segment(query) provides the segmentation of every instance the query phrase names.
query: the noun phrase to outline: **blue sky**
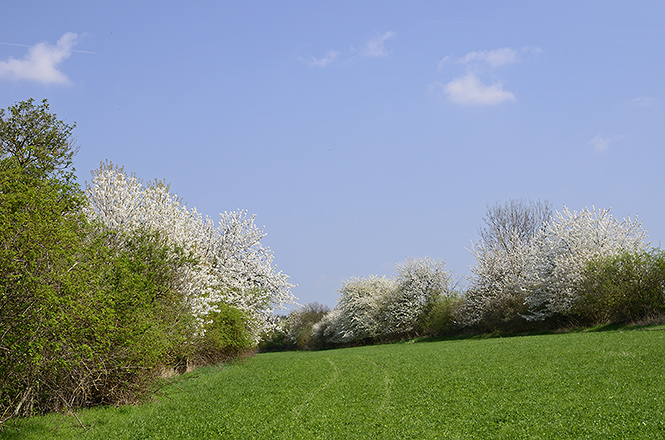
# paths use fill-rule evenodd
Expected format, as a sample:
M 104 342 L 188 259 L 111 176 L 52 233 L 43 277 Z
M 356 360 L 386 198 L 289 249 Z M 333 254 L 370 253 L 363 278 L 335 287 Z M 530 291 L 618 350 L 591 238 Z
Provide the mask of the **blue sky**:
M 28 98 L 48 99 L 55 114 L 77 125 L 77 173 L 81 182 L 106 158 L 145 179 L 166 179 L 187 204 L 214 218 L 224 211 L 247 209 L 268 234 L 263 241 L 273 249 L 277 267 L 290 276 L 301 303 L 316 301 L 333 306 L 342 281 L 350 277 L 393 273 L 395 264 L 409 257 L 443 258 L 459 280 L 475 262 L 467 250 L 476 239 L 487 205 L 516 198 L 549 200 L 555 208 L 611 207 L 614 217 L 639 217 L 656 246 L 665 238 L 665 3 L 660 1 L 504 1 L 445 1 L 402 2 L 386 1 L 284 2 L 26 1 L 0 4 L 0 108 Z

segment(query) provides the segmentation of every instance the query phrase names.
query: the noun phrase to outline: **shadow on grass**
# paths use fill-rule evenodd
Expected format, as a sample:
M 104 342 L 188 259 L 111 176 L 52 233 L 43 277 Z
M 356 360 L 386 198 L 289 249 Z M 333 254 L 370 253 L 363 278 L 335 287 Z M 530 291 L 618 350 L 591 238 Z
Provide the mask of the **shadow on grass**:
M 521 332 L 507 332 L 501 331 L 447 335 L 431 337 L 421 337 L 395 342 L 398 343 L 412 343 L 450 341 L 499 338 L 519 337 L 530 336 L 575 333 L 587 333 L 621 331 L 665 331 L 665 316 L 658 316 L 656 317 L 649 317 L 635 322 L 625 323 L 615 323 L 601 324 L 593 326 L 583 326 L 571 324 L 567 326 L 563 327 L 547 329 L 538 329 Z

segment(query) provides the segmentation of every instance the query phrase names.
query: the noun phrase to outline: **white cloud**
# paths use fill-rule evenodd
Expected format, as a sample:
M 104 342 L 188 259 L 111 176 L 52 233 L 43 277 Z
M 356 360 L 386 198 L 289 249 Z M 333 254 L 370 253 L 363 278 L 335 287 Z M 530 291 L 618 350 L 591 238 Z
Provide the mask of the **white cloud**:
M 0 61 L 0 79 L 27 80 L 35 81 L 45 84 L 65 84 L 69 83 L 69 78 L 62 72 L 58 68 L 63 61 L 70 57 L 74 47 L 77 43 L 78 36 L 76 33 L 68 32 L 63 35 L 58 41 L 55 46 L 45 42 L 39 43 L 29 48 L 27 55 L 21 59 L 10 58 L 5 61 Z
M 519 61 L 518 51 L 511 48 L 501 48 L 487 51 L 476 51 L 467 53 L 464 57 L 459 60 L 460 63 L 465 64 L 477 62 L 489 65 L 491 67 L 498 67 L 503 65 L 515 63 Z
M 445 66 L 450 61 L 451 57 L 449 56 L 445 56 L 439 61 L 437 65 L 437 69 L 438 71 L 442 70 Z
M 395 36 L 394 32 L 388 31 L 381 35 L 376 36 L 363 45 L 361 50 L 352 47 L 347 51 L 343 53 L 336 50 L 330 50 L 322 58 L 317 58 L 313 57 L 306 61 L 310 67 L 318 67 L 323 68 L 328 66 L 339 60 L 346 62 L 359 58 L 365 57 L 374 58 L 384 57 L 389 54 L 385 47 L 385 42 Z
M 611 142 L 617 139 L 615 138 L 609 137 L 598 134 L 587 143 L 598 153 L 603 153 L 607 151 Z
M 544 50 L 540 48 L 535 46 L 525 46 L 521 48 L 520 47 L 520 52 L 524 54 L 540 55 L 543 51 Z
M 512 92 L 504 89 L 502 83 L 496 79 L 492 84 L 486 84 L 481 80 L 482 76 L 488 74 L 494 77 L 494 69 L 502 66 L 519 63 L 522 56 L 539 54 L 543 51 L 536 47 L 525 46 L 517 49 L 507 47 L 488 50 L 482 50 L 469 52 L 461 58 L 454 58 L 446 56 L 438 61 L 437 66 L 438 72 L 463 65 L 464 72 L 445 84 L 441 85 L 449 100 L 453 103 L 467 105 L 496 105 L 504 102 L 517 100 Z
M 327 53 L 324 57 L 318 59 L 316 58 L 311 58 L 308 64 L 313 67 L 325 67 L 333 63 L 339 56 L 339 52 L 332 50 Z
M 647 107 L 652 105 L 656 103 L 657 101 L 658 100 L 654 97 L 650 96 L 640 96 L 633 99 L 629 102 L 632 105 L 642 107 Z
M 471 105 L 494 105 L 509 101 L 513 101 L 516 99 L 513 93 L 504 89 L 501 83 L 495 83 L 491 85 L 482 84 L 478 78 L 471 72 L 461 77 L 456 78 L 443 86 L 444 91 L 450 101 L 456 104 Z
M 519 49 L 507 48 L 499 48 L 491 50 L 477 51 L 470 52 L 457 61 L 461 64 L 482 64 L 487 65 L 493 68 L 505 65 L 517 63 L 521 61 L 520 54 L 530 54 L 537 55 L 541 53 L 542 49 L 535 47 L 526 46 Z
M 389 55 L 385 47 L 385 43 L 388 39 L 392 38 L 396 33 L 389 31 L 381 35 L 376 37 L 372 39 L 366 43 L 362 53 L 363 56 L 372 57 L 383 57 Z

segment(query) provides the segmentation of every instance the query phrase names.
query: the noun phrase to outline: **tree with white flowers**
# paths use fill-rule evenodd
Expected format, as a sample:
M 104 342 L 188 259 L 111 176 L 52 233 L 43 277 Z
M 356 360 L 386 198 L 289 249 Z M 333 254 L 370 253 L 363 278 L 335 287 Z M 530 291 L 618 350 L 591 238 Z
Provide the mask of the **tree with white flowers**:
M 465 325 L 482 325 L 491 330 L 498 328 L 512 328 L 524 324 L 524 319 L 520 316 L 527 311 L 524 302 L 527 293 L 527 278 L 529 265 L 532 258 L 532 239 L 545 227 L 551 216 L 552 210 L 549 202 L 517 200 L 511 200 L 503 204 L 498 203 L 487 208 L 484 225 L 480 230 L 480 241 L 472 246 L 471 253 L 476 257 L 476 265 L 471 269 L 472 274 L 470 286 L 464 298 L 463 319 Z
M 609 209 L 586 208 L 578 212 L 570 210 L 566 207 L 549 218 L 549 209 L 538 203 L 527 204 L 511 202 L 502 206 L 498 205 L 488 211 L 485 228 L 481 230 L 482 241 L 471 249 L 476 259 L 470 286 L 464 298 L 463 323 L 467 325 L 480 325 L 490 329 L 501 328 L 514 330 L 527 325 L 527 321 L 541 320 L 555 316 L 569 316 L 575 314 L 578 303 L 578 287 L 582 279 L 582 272 L 588 262 L 597 257 L 609 257 L 624 253 L 633 253 L 644 249 L 646 234 L 639 222 L 629 219 L 618 220 L 612 217 Z
M 369 339 L 390 339 L 400 337 L 417 332 L 425 316 L 436 301 L 450 294 L 450 274 L 445 269 L 445 261 L 427 258 L 409 260 L 397 266 L 398 276 L 394 278 L 371 276 L 367 278 L 353 278 L 344 282 L 340 290 L 340 297 L 335 308 L 313 327 L 314 338 L 320 342 L 333 343 L 345 343 Z
M 380 301 L 379 333 L 385 337 L 405 335 L 416 331 L 425 316 L 437 300 L 449 294 L 450 274 L 445 268 L 445 261 L 432 259 L 427 257 L 418 259 L 409 259 L 403 263 L 396 266 L 398 274 L 395 280 L 396 288 L 386 294 Z
M 203 320 L 222 303 L 233 306 L 247 313 L 251 321 L 251 329 L 255 338 L 271 324 L 269 318 L 275 309 L 295 302 L 287 276 L 276 270 L 272 263 L 273 255 L 270 249 L 262 246 L 260 241 L 265 235 L 264 230 L 254 224 L 255 217 L 245 211 L 223 212 L 217 225 L 212 219 L 186 207 L 176 195 L 171 193 L 168 185 L 161 181 L 143 182 L 135 176 L 125 172 L 123 168 L 108 162 L 101 164 L 100 168 L 92 172 L 92 181 L 86 184 L 86 194 L 88 202 L 85 212 L 89 219 L 99 222 L 108 229 L 126 232 L 142 227 L 159 232 L 163 239 L 188 251 L 197 261 L 196 266 L 182 266 L 181 273 L 189 303 L 195 316 Z
M 632 254 L 644 250 L 648 244 L 645 240 L 647 235 L 640 222 L 629 218 L 620 220 L 613 218 L 609 209 L 586 208 L 578 212 L 564 207 L 563 212 L 556 212 L 552 220 L 534 239 L 532 245 L 532 257 L 529 261 L 528 288 L 530 292 L 526 299 L 529 310 L 529 320 L 541 320 L 556 315 L 573 315 L 579 299 L 578 288 L 583 276 L 583 270 L 588 262 L 599 257 L 611 257 L 625 253 Z
M 397 287 L 396 283 L 391 279 L 384 276 L 371 276 L 367 278 L 354 278 L 344 282 L 340 291 L 341 295 L 336 307 L 339 311 L 337 322 L 335 323 L 336 333 L 332 342 L 348 342 L 372 338 L 379 336 L 380 323 L 380 311 L 383 299 L 393 294 Z

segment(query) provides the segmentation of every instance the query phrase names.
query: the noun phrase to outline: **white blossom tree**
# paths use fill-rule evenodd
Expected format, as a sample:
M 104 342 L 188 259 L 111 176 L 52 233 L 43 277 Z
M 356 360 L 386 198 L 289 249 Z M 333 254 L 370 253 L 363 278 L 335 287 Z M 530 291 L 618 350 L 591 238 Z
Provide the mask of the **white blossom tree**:
M 336 307 L 339 311 L 338 318 L 335 324 L 336 332 L 333 342 L 348 342 L 377 337 L 381 326 L 380 313 L 383 298 L 392 294 L 397 288 L 395 281 L 384 276 L 371 276 L 367 278 L 355 278 L 345 281 L 340 291 L 341 296 Z
M 394 278 L 371 276 L 367 278 L 353 278 L 344 282 L 340 290 L 340 297 L 335 308 L 313 327 L 314 339 L 334 343 L 346 343 L 366 339 L 395 338 L 415 331 L 421 320 L 437 299 L 449 294 L 450 273 L 445 270 L 445 262 L 428 258 L 407 260 L 404 264 L 397 266 L 398 276 Z
M 599 257 L 609 257 L 624 253 L 633 253 L 643 250 L 649 244 L 645 241 L 647 234 L 639 221 L 628 219 L 619 220 L 612 217 L 609 209 L 586 208 L 578 212 L 564 208 L 563 212 L 557 212 L 551 222 L 533 239 L 532 257 L 529 262 L 528 287 L 531 293 L 525 298 L 530 312 L 529 319 L 536 320 L 544 319 L 557 314 L 573 314 L 578 297 L 577 288 L 581 280 L 583 268 L 592 259 Z
M 523 241 L 516 232 L 506 234 L 504 238 L 510 245 L 506 247 L 489 246 L 483 242 L 472 247 L 471 251 L 476 258 L 476 265 L 471 269 L 472 275 L 471 282 L 464 298 L 462 320 L 464 325 L 475 325 L 481 323 L 490 327 L 514 326 L 521 319 L 520 314 L 526 311 L 524 300 L 528 292 L 530 266 L 533 257 L 531 241 Z
M 427 257 L 418 259 L 409 259 L 402 264 L 397 265 L 396 288 L 386 294 L 380 301 L 381 314 L 379 321 L 381 325 L 379 333 L 385 336 L 409 334 L 414 331 L 421 322 L 425 314 L 429 311 L 436 300 L 450 293 L 450 274 L 445 268 L 445 260 L 435 260 Z
M 526 310 L 524 300 L 528 292 L 528 273 L 532 258 L 532 239 L 543 230 L 552 215 L 552 209 L 548 202 L 516 200 L 511 200 L 503 204 L 496 204 L 487 208 L 484 225 L 480 230 L 480 242 L 472 246 L 470 251 L 476 257 L 476 264 L 471 270 L 472 274 L 470 286 L 465 296 L 462 316 L 463 324 L 468 325 L 482 324 L 489 328 L 516 327 L 524 320 L 521 316 Z
M 165 240 L 190 252 L 197 262 L 196 266 L 182 267 L 182 273 L 186 294 L 195 316 L 203 320 L 221 302 L 234 306 L 246 312 L 251 319 L 255 338 L 270 325 L 270 317 L 275 309 L 295 302 L 287 276 L 274 268 L 272 250 L 261 245 L 260 241 L 265 235 L 264 230 L 254 224 L 255 217 L 245 211 L 223 212 L 218 223 L 194 210 L 189 210 L 164 182 L 154 181 L 145 184 L 135 176 L 125 173 L 123 169 L 108 162 L 101 164 L 100 168 L 92 172 L 92 181 L 85 186 L 88 203 L 85 212 L 89 219 L 100 222 L 107 229 L 125 232 L 142 227 L 158 231 Z
M 594 258 L 612 256 L 624 252 L 632 253 L 644 249 L 646 233 L 639 222 L 630 219 L 618 220 L 612 217 L 609 209 L 586 208 L 579 212 L 571 211 L 566 207 L 560 212 L 555 212 L 549 221 L 545 221 L 546 210 L 536 204 L 533 208 L 534 215 L 517 215 L 519 205 L 508 205 L 498 210 L 488 211 L 488 217 L 502 217 L 504 221 L 485 221 L 488 226 L 481 234 L 483 240 L 471 249 L 476 261 L 470 286 L 464 298 L 463 323 L 467 325 L 481 324 L 489 327 L 502 326 L 513 329 L 525 324 L 524 320 L 541 320 L 557 315 L 569 315 L 574 313 L 577 300 L 577 289 L 582 276 L 582 271 L 587 262 Z
M 323 346 L 332 343 L 338 343 L 342 342 L 341 337 L 341 333 L 338 329 L 338 325 L 340 322 L 340 309 L 336 307 L 324 315 L 321 320 L 313 325 L 312 332 L 312 337 L 316 344 Z

